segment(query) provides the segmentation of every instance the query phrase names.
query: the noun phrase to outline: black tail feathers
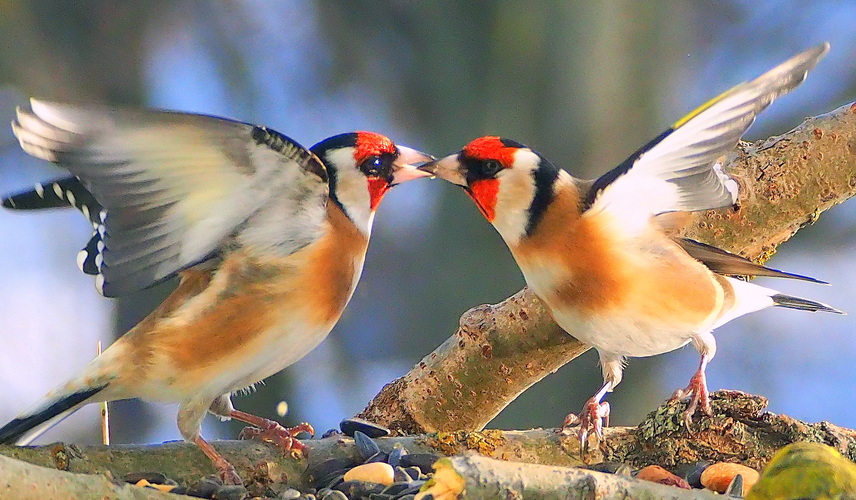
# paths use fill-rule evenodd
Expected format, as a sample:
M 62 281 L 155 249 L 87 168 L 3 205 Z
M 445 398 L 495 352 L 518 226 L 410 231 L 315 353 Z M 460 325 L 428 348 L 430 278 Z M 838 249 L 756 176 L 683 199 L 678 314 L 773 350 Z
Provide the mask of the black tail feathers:
M 813 312 L 827 312 L 839 314 L 845 314 L 844 312 L 821 303 L 798 297 L 781 294 L 777 294 L 770 296 L 776 306 L 808 311 Z
M 75 207 L 82 211 L 94 225 L 102 223 L 100 212 L 103 208 L 77 177 L 72 176 L 38 184 L 32 189 L 14 194 L 2 199 L 2 207 L 21 210 L 30 210 L 69 207 Z
M 14 419 L 0 429 L 0 444 L 14 444 L 29 433 L 42 425 L 79 405 L 92 396 L 104 389 L 106 385 L 68 395 L 60 399 L 55 400 L 46 407 L 39 408 L 35 413 L 20 416 Z

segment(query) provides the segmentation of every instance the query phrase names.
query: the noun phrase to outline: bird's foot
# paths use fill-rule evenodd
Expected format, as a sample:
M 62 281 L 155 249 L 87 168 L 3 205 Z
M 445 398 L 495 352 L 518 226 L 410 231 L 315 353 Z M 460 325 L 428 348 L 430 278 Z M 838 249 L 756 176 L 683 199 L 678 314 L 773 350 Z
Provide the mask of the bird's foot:
M 709 392 L 704 371 L 701 369 L 694 374 L 686 388 L 676 390 L 672 396 L 671 401 L 690 397 L 688 405 L 683 417 L 686 428 L 691 431 L 692 418 L 698 409 L 708 416 L 712 416 L 712 412 L 710 404 Z
M 201 450 L 211 461 L 223 483 L 229 485 L 243 485 L 243 481 L 238 475 L 234 467 L 207 442 L 198 435 L 194 440 Z
M 579 425 L 578 433 L 580 441 L 580 452 L 582 457 L 587 453 L 589 437 L 594 436 L 595 440 L 598 444 L 603 437 L 603 428 L 609 425 L 609 420 L 610 406 L 608 402 L 600 402 L 592 396 L 585 404 L 579 415 L 571 414 L 567 415 L 562 425 L 562 431 L 575 425 Z
M 302 432 L 307 432 L 313 437 L 315 433 L 314 428 L 308 423 L 304 422 L 290 428 L 286 428 L 274 421 L 265 419 L 256 425 L 245 427 L 239 434 L 239 439 L 256 439 L 274 444 L 285 452 L 291 453 L 296 458 L 306 455 L 306 446 L 298 440 L 295 436 Z
M 235 485 L 242 486 L 243 482 L 232 465 L 223 459 L 222 463 L 214 462 L 213 464 L 220 478 L 225 485 Z

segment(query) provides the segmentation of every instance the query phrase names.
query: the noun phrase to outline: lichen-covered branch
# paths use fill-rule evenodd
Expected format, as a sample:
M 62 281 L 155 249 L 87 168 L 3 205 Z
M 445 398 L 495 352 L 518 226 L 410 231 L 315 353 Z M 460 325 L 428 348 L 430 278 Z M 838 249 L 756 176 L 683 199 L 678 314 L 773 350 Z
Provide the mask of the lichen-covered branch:
M 776 450 L 791 442 L 812 441 L 831 445 L 851 460 L 856 460 L 856 432 L 825 422 L 810 424 L 764 411 L 767 403 L 764 398 L 735 391 L 719 391 L 712 395 L 713 416 L 696 419 L 692 433 L 683 427 L 684 402 L 667 402 L 653 412 L 637 427 L 606 428 L 605 440 L 585 457 L 587 463 L 622 462 L 638 468 L 652 464 L 668 467 L 700 460 L 739 462 L 760 470 Z M 0 455 L 25 461 L 46 468 L 50 474 L 45 478 L 64 478 L 59 472 L 101 474 L 120 479 L 129 472 L 158 471 L 184 485 L 194 484 L 201 476 L 215 473 L 209 462 L 193 444 L 175 442 L 154 446 L 78 446 L 57 444 L 39 447 L 0 446 Z M 474 453 L 499 460 L 559 467 L 582 466 L 577 436 L 551 430 L 536 429 L 525 431 L 442 432 L 416 436 L 383 438 L 375 440 L 386 453 L 399 443 L 412 453 L 429 453 L 452 456 Z M 305 469 L 330 458 L 357 458 L 352 438 L 335 436 L 330 438 L 305 440 L 310 456 L 299 461 L 284 455 L 272 446 L 249 441 L 222 441 L 214 444 L 233 465 L 252 491 L 280 491 L 289 487 L 308 488 Z M 0 461 L 0 491 L 17 491 L 32 483 L 18 469 L 5 466 L 16 461 Z M 516 476 L 505 478 L 505 484 L 509 481 L 530 481 Z M 610 480 L 597 475 L 597 484 L 610 484 Z M 101 478 L 94 478 L 96 485 L 110 486 Z M 513 465 L 516 474 L 531 470 Z M 68 474 L 72 481 L 84 481 L 79 475 Z M 614 478 L 618 488 L 625 484 L 621 478 Z M 588 473 L 561 471 L 566 476 Z
M 525 289 L 498 304 L 475 307 L 463 314 L 455 334 L 402 377 L 387 385 L 368 405 L 359 416 L 408 433 L 463 429 L 481 429 L 524 390 L 581 354 L 588 348 L 562 331 L 553 321 L 533 293 Z M 681 234 L 762 261 L 800 228 L 816 220 L 820 213 L 856 194 L 856 102 L 806 121 L 788 133 L 751 144 L 741 143 L 725 164 L 725 170 L 739 182 L 742 190 L 737 208 L 694 213 Z

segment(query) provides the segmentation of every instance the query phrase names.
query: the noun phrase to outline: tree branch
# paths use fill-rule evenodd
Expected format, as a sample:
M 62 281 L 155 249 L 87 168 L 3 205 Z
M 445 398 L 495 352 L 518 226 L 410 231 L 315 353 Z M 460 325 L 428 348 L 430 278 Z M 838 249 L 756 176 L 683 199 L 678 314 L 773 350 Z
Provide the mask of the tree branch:
M 427 356 L 404 376 L 387 385 L 358 416 L 406 433 L 482 428 L 523 391 L 587 350 L 587 346 L 568 335 L 557 326 L 532 292 L 525 288 L 499 304 L 478 306 L 464 313 L 456 333 Z M 820 213 L 856 194 L 856 107 L 855 103 L 807 120 L 791 132 L 754 143 L 741 143 L 726 162 L 725 170 L 740 183 L 741 190 L 737 208 L 694 213 L 682 234 L 759 261 L 768 259 L 778 246 L 802 227 L 816 220 Z
M 856 432 L 825 422 L 810 424 L 785 416 L 765 412 L 767 399 L 735 391 L 719 391 L 712 395 L 713 416 L 699 419 L 691 433 L 682 426 L 685 402 L 667 402 L 648 415 L 638 427 L 608 427 L 603 445 L 586 456 L 588 463 L 621 462 L 639 468 L 652 464 L 668 467 L 701 460 L 739 462 L 760 470 L 780 446 L 797 441 L 814 441 L 831 445 L 851 460 L 856 459 Z M 549 430 L 536 429 L 525 431 L 444 432 L 415 436 L 383 438 L 376 440 L 382 451 L 389 452 L 398 443 L 411 452 L 466 457 L 451 460 L 452 468 L 467 481 L 467 498 L 491 498 L 492 488 L 548 488 L 559 478 L 572 478 L 581 484 L 597 485 L 598 495 L 590 498 L 613 498 L 635 481 L 581 470 L 557 469 L 582 465 L 578 437 Z M 130 472 L 157 471 L 184 485 L 191 485 L 204 475 L 215 473 L 209 462 L 193 444 L 174 442 L 155 446 L 79 446 L 57 444 L 38 447 L 0 446 L 0 491 L 18 492 L 38 482 L 38 498 L 51 497 L 42 489 L 63 485 L 89 484 L 93 488 L 118 488 L 101 476 L 82 476 L 78 473 L 100 474 L 119 479 Z M 283 455 L 274 447 L 250 441 L 215 441 L 216 448 L 234 465 L 254 495 L 279 492 L 289 487 L 304 489 L 312 487 L 304 471 L 330 458 L 358 458 L 353 440 L 342 435 L 329 438 L 306 440 L 310 458 L 298 460 Z M 508 466 L 468 456 L 474 452 L 495 459 L 515 462 Z M 10 458 L 16 458 L 39 466 L 24 470 L 25 465 Z M 494 479 L 482 489 L 475 488 L 488 476 Z M 553 469 L 523 467 L 519 464 L 539 464 Z M 649 485 L 642 484 L 640 491 L 648 491 Z

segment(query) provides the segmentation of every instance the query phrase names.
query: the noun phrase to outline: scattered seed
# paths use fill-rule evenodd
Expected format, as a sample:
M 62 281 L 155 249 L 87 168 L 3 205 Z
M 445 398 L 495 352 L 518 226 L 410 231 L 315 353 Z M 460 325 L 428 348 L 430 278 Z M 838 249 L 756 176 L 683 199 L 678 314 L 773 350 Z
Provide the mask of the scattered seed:
M 357 462 L 349 458 L 335 458 L 329 459 L 307 468 L 303 475 L 304 483 L 317 484 L 319 480 L 328 476 L 334 473 L 344 474 L 349 469 L 357 465 Z
M 394 467 L 400 466 L 400 460 L 403 455 L 407 455 L 408 451 L 398 443 L 389 454 L 387 462 Z
M 372 482 L 358 481 L 346 481 L 337 485 L 334 489 L 345 493 L 347 497 L 354 499 L 365 497 L 369 497 L 371 495 L 380 493 L 384 490 L 385 486 L 382 484 Z
M 388 454 L 383 452 L 379 452 L 374 455 L 367 460 L 366 459 L 365 463 L 378 462 L 384 462 L 388 463 L 388 459 L 389 455 Z
M 211 498 L 216 491 L 223 485 L 222 481 L 218 478 L 214 476 L 208 476 L 201 479 L 187 490 L 187 495 L 202 498 Z
M 705 469 L 711 465 L 711 463 L 706 461 L 699 461 L 692 463 L 679 466 L 674 469 L 675 474 L 685 479 L 692 488 L 701 488 L 705 487 L 701 483 L 701 476 Z
M 346 435 L 353 437 L 356 431 L 359 431 L 365 434 L 369 437 L 374 438 L 382 437 L 390 435 L 391 431 L 387 428 L 363 419 L 355 418 L 351 418 L 349 419 L 345 419 L 340 422 L 340 430 Z
M 400 465 L 406 468 L 411 466 L 418 467 L 422 473 L 429 474 L 433 472 L 433 465 L 440 457 L 437 455 L 429 453 L 415 453 L 402 456 L 400 460 Z

